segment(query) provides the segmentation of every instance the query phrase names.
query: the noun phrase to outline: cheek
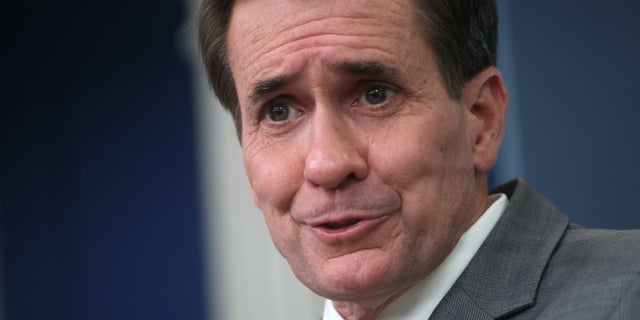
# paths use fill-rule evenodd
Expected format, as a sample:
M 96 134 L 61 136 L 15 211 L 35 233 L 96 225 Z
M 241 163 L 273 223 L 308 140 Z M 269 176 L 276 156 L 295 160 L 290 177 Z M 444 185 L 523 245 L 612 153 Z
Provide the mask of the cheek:
M 259 151 L 249 150 L 245 150 L 244 155 L 244 162 L 248 179 L 256 205 L 266 213 L 273 214 L 282 214 L 288 211 L 291 200 L 296 192 L 302 181 L 302 169 L 298 164 L 300 162 L 295 160 L 295 155 L 291 152 L 280 152 L 263 148 Z
M 418 223 L 418 220 L 429 220 L 430 224 L 446 224 L 447 214 L 458 208 L 450 208 L 451 203 L 460 203 L 466 191 L 459 186 L 471 186 L 474 175 L 473 159 L 470 152 L 470 148 L 463 123 L 455 122 L 456 118 L 443 118 L 439 122 L 433 121 L 429 123 L 403 121 L 403 128 L 395 131 L 399 133 L 395 136 L 388 133 L 382 138 L 376 139 L 370 150 L 370 156 L 372 168 L 381 178 L 385 182 L 401 195 L 403 203 L 403 209 L 407 214 L 408 223 Z
M 372 171 L 376 172 L 386 184 L 390 185 L 397 191 L 402 193 L 415 188 L 415 184 L 420 184 L 428 181 L 424 177 L 438 174 L 441 163 L 441 151 L 439 147 L 441 138 L 433 135 L 433 127 L 430 131 L 420 124 L 413 124 L 408 121 L 398 121 L 404 124 L 400 128 L 395 126 L 389 131 L 377 136 L 370 144 L 369 151 L 369 161 Z
M 262 212 L 273 242 L 276 247 L 284 257 L 289 257 L 294 252 L 300 251 L 296 246 L 299 242 L 298 224 L 289 213 L 291 201 L 298 189 L 301 179 L 301 168 L 294 165 L 296 163 L 291 152 L 273 152 L 269 149 L 263 148 L 258 150 L 251 148 L 246 148 L 244 154 L 244 162 L 252 193 L 256 204 Z

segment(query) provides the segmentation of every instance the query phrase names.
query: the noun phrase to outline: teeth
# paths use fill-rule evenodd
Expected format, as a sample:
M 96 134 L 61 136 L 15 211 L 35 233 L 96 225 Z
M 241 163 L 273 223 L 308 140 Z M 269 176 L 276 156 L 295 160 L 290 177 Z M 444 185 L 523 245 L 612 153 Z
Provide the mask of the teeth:
M 359 219 L 353 219 L 351 220 L 347 220 L 342 222 L 332 223 L 328 223 L 324 225 L 327 228 L 334 230 L 343 228 L 351 226 L 359 222 L 361 220 Z

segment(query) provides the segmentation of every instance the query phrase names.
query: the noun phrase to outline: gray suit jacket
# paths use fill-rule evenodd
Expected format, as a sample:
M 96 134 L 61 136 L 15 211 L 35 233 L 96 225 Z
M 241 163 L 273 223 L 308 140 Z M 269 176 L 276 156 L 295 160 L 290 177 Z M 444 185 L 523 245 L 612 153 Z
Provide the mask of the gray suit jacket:
M 619 231 L 586 229 L 569 223 L 568 218 L 523 180 L 519 179 L 502 186 L 495 191 L 507 194 L 511 202 L 502 217 L 463 273 L 435 310 L 430 319 L 634 319 L 640 319 L 640 231 Z

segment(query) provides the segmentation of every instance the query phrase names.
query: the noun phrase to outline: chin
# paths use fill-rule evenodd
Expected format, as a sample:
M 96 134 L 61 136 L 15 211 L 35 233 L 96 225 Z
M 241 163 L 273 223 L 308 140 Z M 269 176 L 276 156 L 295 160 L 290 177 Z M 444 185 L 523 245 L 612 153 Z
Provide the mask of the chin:
M 402 278 L 403 273 L 393 269 L 391 264 L 390 266 L 387 261 L 375 263 L 378 259 L 370 258 L 366 260 L 359 259 L 332 264 L 326 264 L 322 270 L 315 270 L 316 274 L 312 275 L 307 279 L 299 278 L 304 284 L 317 294 L 326 298 L 337 301 L 349 301 L 375 298 L 375 297 L 391 295 L 403 289 L 406 285 L 407 279 Z

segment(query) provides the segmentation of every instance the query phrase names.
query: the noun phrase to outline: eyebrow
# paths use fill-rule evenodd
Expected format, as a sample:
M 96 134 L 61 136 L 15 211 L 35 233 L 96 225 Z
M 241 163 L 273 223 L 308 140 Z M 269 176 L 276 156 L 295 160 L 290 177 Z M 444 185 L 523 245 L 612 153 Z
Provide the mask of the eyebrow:
M 386 65 L 378 61 L 372 60 L 368 60 L 364 61 L 342 61 L 331 64 L 329 68 L 336 71 L 357 76 L 371 76 L 387 78 L 391 78 L 398 73 L 397 69 Z
M 293 81 L 296 76 L 295 74 L 286 74 L 263 80 L 256 83 L 253 87 L 251 91 L 250 98 L 252 102 L 256 103 L 263 99 L 264 97 L 269 95 L 280 90 L 286 86 Z
M 386 65 L 378 61 L 373 60 L 359 61 L 341 61 L 329 64 L 328 68 L 339 73 L 343 73 L 356 76 L 375 77 L 386 79 L 391 78 L 398 73 L 397 69 Z M 256 104 L 268 96 L 282 89 L 294 81 L 298 74 L 294 73 L 272 77 L 258 82 L 252 87 L 250 97 L 251 101 Z

